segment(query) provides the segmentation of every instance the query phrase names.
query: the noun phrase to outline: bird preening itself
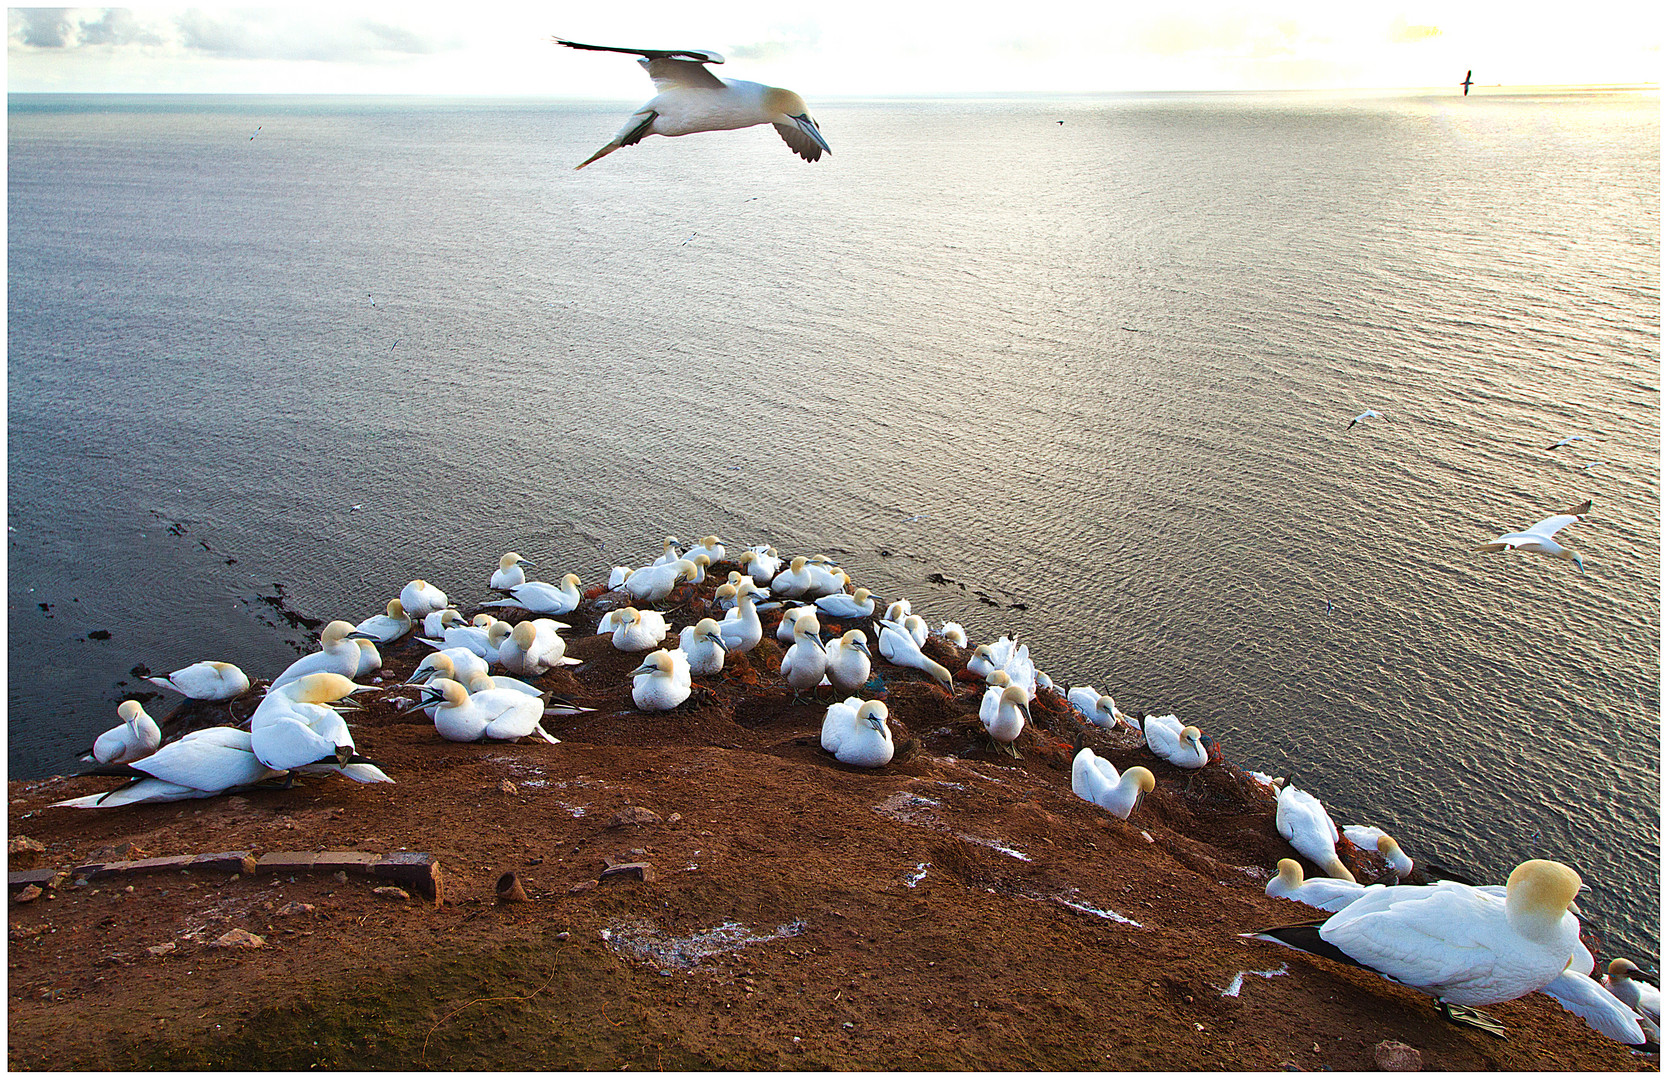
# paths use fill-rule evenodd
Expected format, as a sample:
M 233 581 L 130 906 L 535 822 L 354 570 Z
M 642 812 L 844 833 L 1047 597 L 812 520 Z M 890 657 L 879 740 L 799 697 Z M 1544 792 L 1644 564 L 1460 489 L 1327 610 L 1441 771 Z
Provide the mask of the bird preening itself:
M 649 135 L 679 136 L 697 132 L 738 129 L 766 123 L 772 124 L 790 148 L 807 161 L 814 162 L 832 151 L 800 96 L 793 91 L 740 80 L 723 80 L 712 74 L 706 65 L 724 63 L 724 58 L 714 51 L 694 49 L 653 50 L 584 44 L 553 36 L 554 43 L 581 50 L 616 52 L 637 56 L 654 84 L 657 94 L 634 113 L 611 141 L 575 168 L 582 168 L 624 146 L 634 145 Z

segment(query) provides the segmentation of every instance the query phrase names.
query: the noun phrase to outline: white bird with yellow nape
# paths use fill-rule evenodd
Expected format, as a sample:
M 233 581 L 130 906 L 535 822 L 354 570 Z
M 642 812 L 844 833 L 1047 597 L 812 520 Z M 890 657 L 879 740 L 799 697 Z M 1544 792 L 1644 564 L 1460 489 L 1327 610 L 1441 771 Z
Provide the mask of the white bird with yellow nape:
M 448 606 L 446 594 L 441 590 L 423 579 L 413 579 L 400 591 L 399 598 L 407 615 L 414 619 L 422 618 L 432 612 L 444 610 Z
M 669 632 L 667 621 L 661 613 L 652 609 L 644 610 L 629 606 L 618 611 L 611 639 L 612 646 L 619 651 L 637 651 L 656 648 Z
M 691 674 L 687 655 L 680 649 L 661 649 L 647 654 L 641 665 L 632 672 L 632 697 L 634 705 L 641 711 L 666 711 L 676 707 L 688 699 L 692 692 Z
M 722 670 L 726 652 L 723 637 L 719 634 L 719 622 L 710 618 L 704 618 L 692 626 L 685 626 L 679 633 L 679 647 L 686 654 L 692 675 L 707 675 L 716 674 Z
M 556 37 L 553 42 L 575 49 L 624 53 L 637 56 L 658 92 L 630 117 L 613 139 L 576 168 L 582 168 L 624 146 L 634 145 L 649 135 L 678 136 L 707 131 L 730 130 L 771 123 L 790 148 L 807 161 L 816 161 L 825 153 L 832 153 L 801 97 L 793 91 L 740 80 L 721 80 L 706 65 L 724 63 L 724 58 L 714 51 L 695 49 L 654 50 L 584 44 Z
M 672 562 L 653 565 L 637 569 L 627 578 L 622 587 L 626 593 L 639 603 L 658 603 L 666 599 L 680 582 L 697 580 L 698 570 L 694 563 L 685 559 L 679 559 Z
M 1298 852 L 1332 877 L 1352 882 L 1357 880 L 1337 856 L 1336 846 L 1341 835 L 1322 803 L 1311 794 L 1289 783 L 1278 792 L 1275 821 L 1276 830 Z
M 1493 552 L 1505 550 L 1529 551 L 1576 563 L 1579 571 L 1584 572 L 1584 565 L 1580 554 L 1559 544 L 1553 537 L 1563 528 L 1583 520 L 1585 515 L 1590 512 L 1592 504 L 1590 498 L 1562 514 L 1544 519 L 1519 532 L 1504 534 L 1494 540 L 1476 547 L 1476 551 Z
M 98 736 L 90 752 L 81 760 L 107 764 L 123 764 L 144 758 L 155 752 L 161 746 L 161 730 L 137 700 L 124 700 L 118 707 L 118 715 L 122 723 Z
M 795 619 L 793 644 L 784 654 L 779 666 L 779 672 L 797 697 L 804 692 L 812 690 L 823 681 L 826 670 L 827 657 L 819 637 L 820 624 L 813 609 L 806 609 Z
M 842 636 L 826 644 L 825 651 L 827 657 L 825 675 L 829 683 L 838 693 L 850 695 L 855 694 L 867 683 L 871 673 L 871 655 L 867 645 L 866 635 L 860 630 L 853 629 L 845 632 Z
M 489 583 L 491 589 L 502 591 L 510 590 L 526 581 L 524 567 L 534 566 L 515 552 L 508 552 L 501 557 L 498 569 L 492 574 Z
M 234 664 L 220 661 L 201 661 L 163 676 L 147 676 L 147 680 L 160 687 L 176 691 L 193 700 L 222 701 L 237 697 L 249 690 L 250 682 L 246 674 Z
M 1101 807 L 1121 819 L 1127 820 L 1138 807 L 1143 797 L 1155 788 L 1155 779 L 1151 771 L 1141 766 L 1133 766 L 1120 774 L 1110 761 L 1100 757 L 1089 747 L 1083 747 L 1072 760 L 1072 789 L 1074 794 Z
M 921 647 L 901 624 L 885 619 L 879 621 L 881 626 L 878 644 L 882 657 L 894 665 L 911 668 L 924 672 L 945 689 L 953 693 L 953 677 L 949 670 L 923 653 Z
M 580 664 L 579 660 L 565 656 L 565 641 L 558 632 L 567 625 L 545 618 L 538 618 L 517 624 L 507 639 L 500 643 L 497 654 L 498 663 L 507 671 L 520 675 L 539 676 L 554 667 Z
M 820 745 L 843 764 L 864 768 L 878 768 L 890 763 L 895 751 L 894 742 L 887 722 L 889 714 L 885 703 L 877 700 L 864 701 L 854 696 L 828 706 L 821 729 Z
M 1184 726 L 1175 715 L 1146 715 L 1141 726 L 1149 749 L 1158 757 L 1180 768 L 1189 769 L 1201 768 L 1208 763 L 1209 757 L 1200 729 L 1191 725 Z
M 412 630 L 413 622 L 397 597 L 388 601 L 384 613 L 374 615 L 362 621 L 354 627 L 355 634 L 378 645 L 390 644 Z
M 449 741 L 474 742 L 484 740 L 511 741 L 534 734 L 549 744 L 559 741 L 542 728 L 543 704 L 541 700 L 512 689 L 494 688 L 473 695 L 462 685 L 451 679 L 435 679 L 423 689 L 424 699 L 414 708 L 435 705 L 434 722 L 437 733 Z
M 145 758 L 129 763 L 97 766 L 89 775 L 116 775 L 128 777 L 128 782 L 112 791 L 56 802 L 53 806 L 89 809 L 210 797 L 285 775 L 262 764 L 252 751 L 250 733 L 221 725 L 190 732 Z
M 330 671 L 352 678 L 358 675 L 362 653 L 359 641 L 350 637 L 354 630 L 354 625 L 339 619 L 326 624 L 320 635 L 320 650 L 301 657 L 289 665 L 271 684 L 273 689 L 312 673 Z
M 828 617 L 844 619 L 869 617 L 874 613 L 875 603 L 870 591 L 865 587 L 859 587 L 851 594 L 840 592 L 817 597 L 814 602 L 817 610 Z
M 578 607 L 581 597 L 578 587 L 582 581 L 577 574 L 568 573 L 555 585 L 541 581 L 528 581 L 507 590 L 511 598 L 485 602 L 482 607 L 518 607 L 537 615 L 562 615 L 571 613 Z

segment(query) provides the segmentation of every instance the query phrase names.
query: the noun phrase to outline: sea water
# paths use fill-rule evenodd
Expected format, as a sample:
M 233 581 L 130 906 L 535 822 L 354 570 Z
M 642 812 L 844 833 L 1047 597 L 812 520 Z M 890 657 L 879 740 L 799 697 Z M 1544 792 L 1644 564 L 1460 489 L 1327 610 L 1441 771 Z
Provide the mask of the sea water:
M 11 96 L 8 147 L 9 775 L 65 772 L 149 670 L 217 657 L 270 677 L 313 640 L 278 612 L 360 621 L 419 575 L 467 605 L 483 600 L 499 554 L 519 550 L 546 581 L 650 560 L 667 534 L 830 554 L 860 583 L 983 640 L 1012 631 L 1061 686 L 1091 682 L 1131 713 L 1174 713 L 1219 739 L 1233 762 L 1293 778 L 1346 822 L 1384 826 L 1409 850 L 1495 882 L 1529 856 L 1569 861 L 1591 886 L 1580 902 L 1610 950 L 1653 961 L 1659 934 L 1659 145 L 1656 95 L 1374 97 L 1200 95 L 813 102 L 834 155 L 806 165 L 767 128 L 641 143 L 575 172 L 636 102 Z M 1586 564 L 1473 549 L 1591 497 L 1592 515 L 1558 535 Z

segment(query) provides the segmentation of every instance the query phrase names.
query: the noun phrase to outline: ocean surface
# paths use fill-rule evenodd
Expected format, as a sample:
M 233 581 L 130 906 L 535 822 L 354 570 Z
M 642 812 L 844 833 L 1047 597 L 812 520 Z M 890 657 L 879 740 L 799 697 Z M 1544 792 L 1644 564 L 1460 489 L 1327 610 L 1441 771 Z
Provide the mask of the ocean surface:
M 311 638 L 281 612 L 363 620 L 417 575 L 474 604 L 504 550 L 521 551 L 546 581 L 650 560 L 667 534 L 830 554 L 860 583 L 985 640 L 1013 631 L 1060 685 L 1093 683 L 1131 713 L 1175 713 L 1220 739 L 1230 761 L 1293 778 L 1346 822 L 1380 824 L 1409 850 L 1495 882 L 1529 856 L 1569 861 L 1591 886 L 1580 902 L 1607 951 L 1655 963 L 1660 930 L 1660 106 L 1656 94 L 1472 96 L 1185 95 L 812 103 L 834 156 L 806 165 L 767 128 L 644 142 L 575 172 L 638 102 L 11 96 L 8 103 L 8 771 L 14 779 L 66 771 L 150 670 L 218 657 L 270 677 Z M 1560 534 L 1586 564 L 1472 549 L 1591 497 L 1591 517 Z

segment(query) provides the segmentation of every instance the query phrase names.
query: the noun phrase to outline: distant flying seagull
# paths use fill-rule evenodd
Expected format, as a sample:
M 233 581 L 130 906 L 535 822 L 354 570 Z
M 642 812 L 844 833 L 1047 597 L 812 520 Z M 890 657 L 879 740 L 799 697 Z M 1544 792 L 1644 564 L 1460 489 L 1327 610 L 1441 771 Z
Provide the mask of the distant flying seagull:
M 1382 418 L 1382 414 L 1372 409 L 1368 409 L 1352 419 L 1345 429 L 1347 431 L 1358 423 L 1370 418 Z
M 261 125 L 258 125 L 254 133 L 252 133 L 250 137 L 250 141 L 253 141 L 261 129 Z
M 649 134 L 676 136 L 705 131 L 738 129 L 770 122 L 793 151 L 807 161 L 818 161 L 824 152 L 832 153 L 801 97 L 792 91 L 746 81 L 718 79 L 705 65 L 724 63 L 722 55 L 708 50 L 651 50 L 591 45 L 553 37 L 555 43 L 577 49 L 635 54 L 655 85 L 657 95 L 636 111 L 610 142 L 575 168 L 582 168 L 621 147 L 636 144 Z
M 1575 436 L 1566 437 L 1547 447 L 1547 451 L 1556 450 L 1576 441 L 1585 441 L 1589 437 L 1579 435 Z
M 1476 547 L 1477 551 L 1521 550 L 1544 554 L 1576 563 L 1578 570 L 1585 571 L 1580 554 L 1559 544 L 1552 537 L 1561 529 L 1582 520 L 1591 509 L 1592 503 L 1589 499 L 1562 514 L 1547 518 L 1520 532 L 1505 534 L 1490 542 Z
M 1465 79 L 1462 83 L 1463 92 L 1461 96 L 1468 96 L 1469 88 L 1473 84 L 1472 75 L 1472 70 L 1468 69 Z

